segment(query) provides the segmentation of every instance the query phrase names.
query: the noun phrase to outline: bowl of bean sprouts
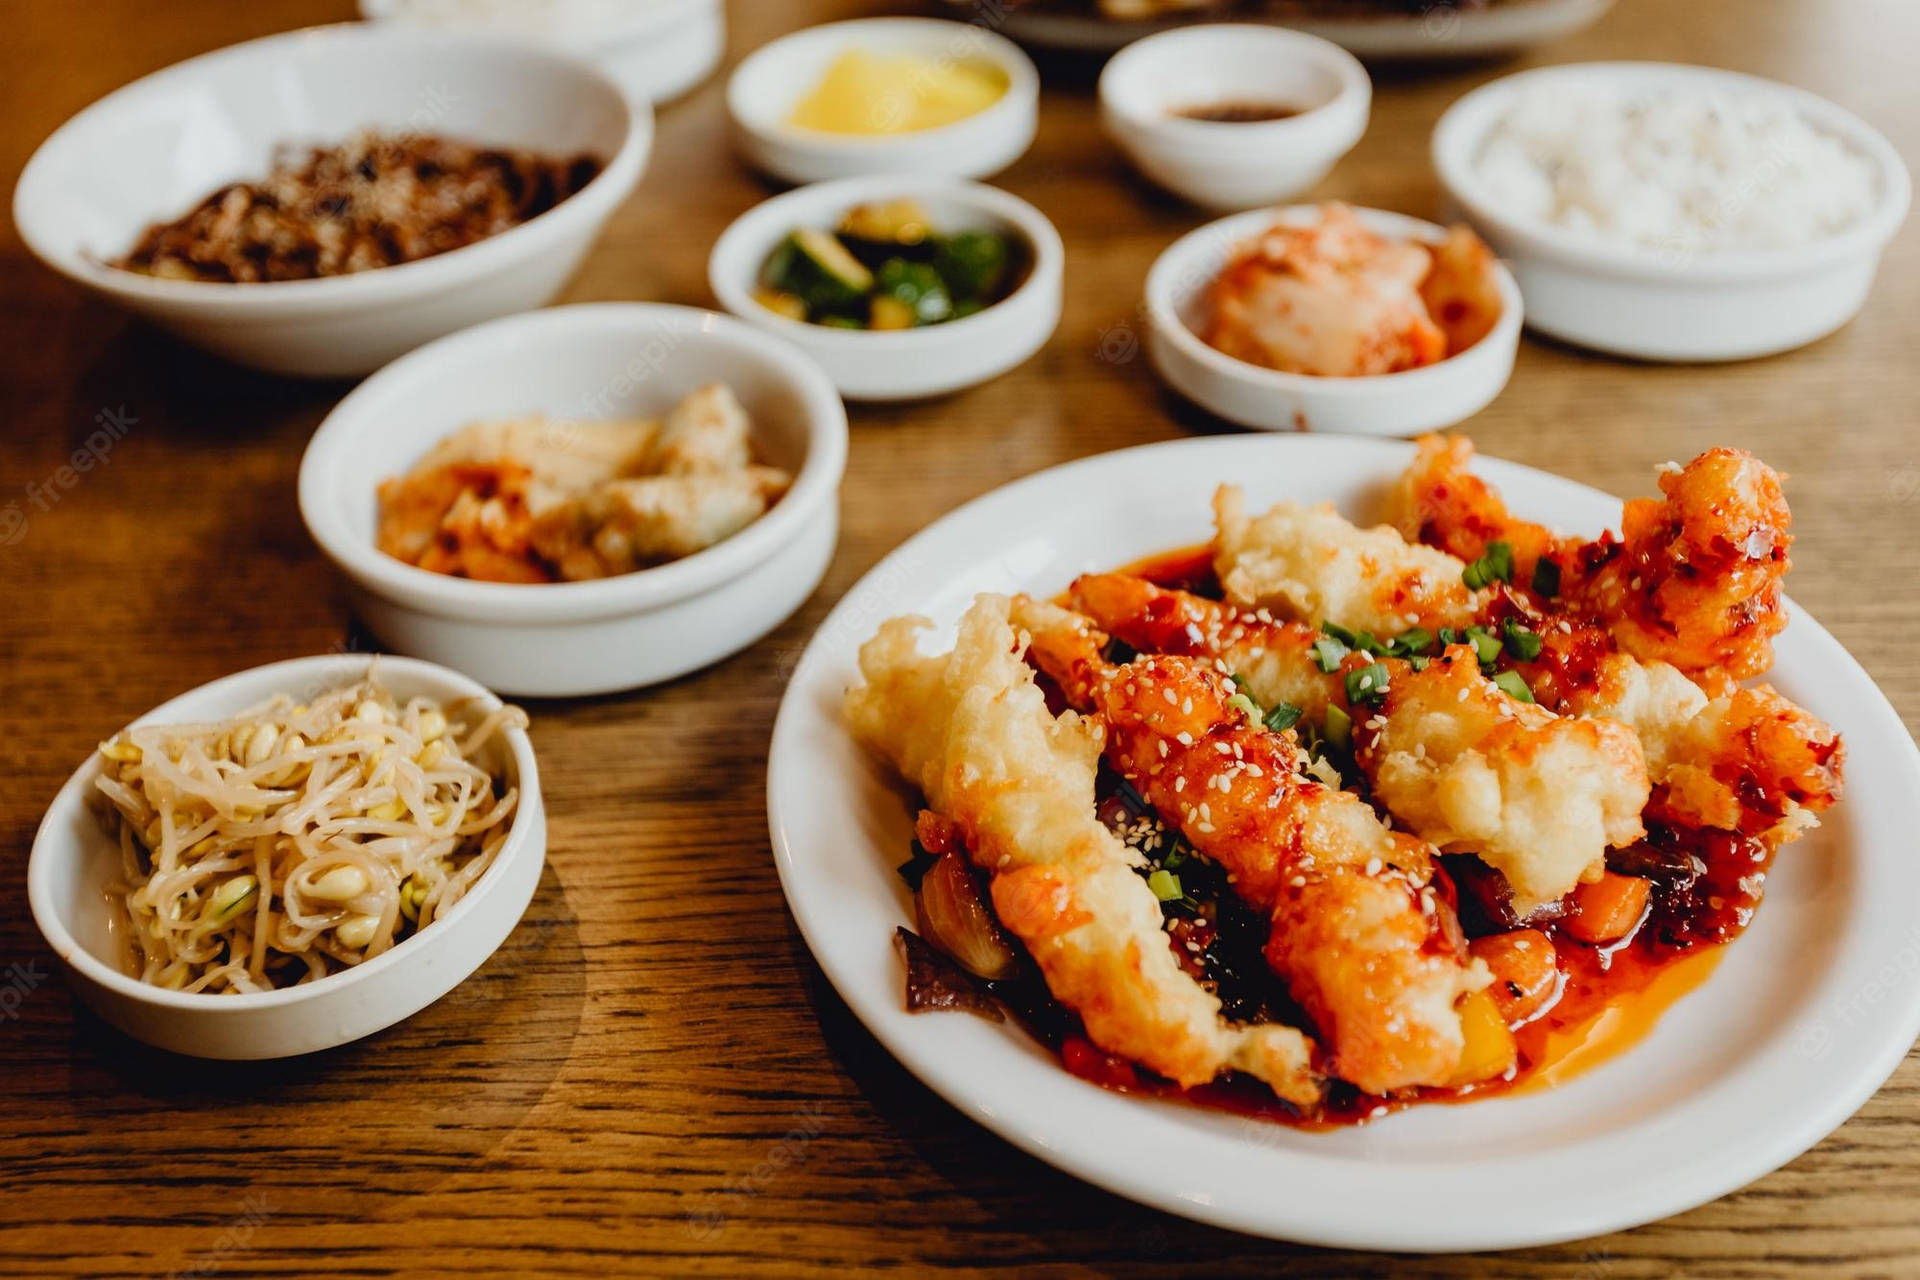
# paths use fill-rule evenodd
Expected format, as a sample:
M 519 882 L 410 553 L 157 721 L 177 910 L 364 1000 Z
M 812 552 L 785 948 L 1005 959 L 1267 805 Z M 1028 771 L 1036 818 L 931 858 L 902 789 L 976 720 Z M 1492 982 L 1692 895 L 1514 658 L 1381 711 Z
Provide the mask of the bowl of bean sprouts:
M 27 876 L 31 909 L 76 993 L 111 1025 L 163 1049 L 207 1058 L 258 1059 L 314 1052 L 374 1033 L 423 1009 L 470 975 L 503 942 L 524 913 L 545 863 L 545 818 L 525 716 L 464 675 L 418 660 L 343 654 L 293 660 L 242 672 L 177 697 L 106 739 L 56 796 L 35 839 Z

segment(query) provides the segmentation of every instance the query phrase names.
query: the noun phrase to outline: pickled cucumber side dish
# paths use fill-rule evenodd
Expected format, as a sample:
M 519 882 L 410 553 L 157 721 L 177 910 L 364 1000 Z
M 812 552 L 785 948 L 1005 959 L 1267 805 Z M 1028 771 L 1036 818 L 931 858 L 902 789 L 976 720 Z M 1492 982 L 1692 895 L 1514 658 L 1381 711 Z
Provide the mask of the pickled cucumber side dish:
M 797 228 L 774 250 L 763 267 L 755 297 L 765 307 L 792 320 L 832 327 L 873 330 L 901 330 L 968 317 L 1006 298 L 1026 276 L 1029 253 L 1022 239 L 990 230 L 937 231 L 918 201 L 902 199 L 858 205 L 844 214 L 832 232 L 811 228 Z

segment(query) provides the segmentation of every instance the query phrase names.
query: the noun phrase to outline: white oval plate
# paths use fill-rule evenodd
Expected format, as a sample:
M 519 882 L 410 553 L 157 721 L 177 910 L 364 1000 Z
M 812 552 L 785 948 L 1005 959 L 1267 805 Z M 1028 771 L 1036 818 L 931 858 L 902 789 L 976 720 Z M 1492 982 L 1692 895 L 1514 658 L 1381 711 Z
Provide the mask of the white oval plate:
M 1429 61 L 1475 58 L 1512 52 L 1561 38 L 1596 22 L 1612 5 L 1614 0 L 1516 0 L 1485 9 L 1463 9 L 1438 0 L 1417 14 L 1389 13 L 1347 18 L 1305 15 L 1265 18 L 1253 12 L 1222 15 L 1229 21 L 1268 21 L 1329 40 L 1361 57 Z M 1105 19 L 1094 14 L 1043 9 L 1035 13 L 1013 13 L 1004 19 L 1004 33 L 1022 43 L 1041 48 L 1108 53 L 1142 37 L 1196 21 L 1176 19 L 1133 21 Z M 948 0 L 953 5 L 973 5 L 977 0 Z
M 1920 752 L 1868 676 L 1829 634 L 1797 609 L 1779 644 L 1773 683 L 1835 725 L 1848 740 L 1848 796 L 1818 831 L 1780 854 L 1762 910 L 1711 975 L 1631 1051 L 1551 1091 L 1411 1109 L 1360 1128 L 1308 1133 L 1168 1101 L 1115 1094 L 1074 1077 L 1021 1029 L 958 1014 L 907 1015 L 892 931 L 913 917 L 895 866 L 906 859 L 913 815 L 902 789 L 844 731 L 839 701 L 854 677 L 856 649 L 887 616 L 922 612 L 941 624 L 929 647 L 950 644 L 953 622 L 979 590 L 1058 592 L 1076 575 L 1210 538 L 1209 496 L 1223 480 L 1244 484 L 1255 509 L 1283 498 L 1331 501 L 1361 519 L 1413 454 L 1406 443 L 1311 437 L 1233 437 L 1156 445 L 1099 456 L 1040 473 L 986 495 L 934 523 L 881 562 L 833 610 L 798 664 L 776 723 L 769 764 L 769 829 L 786 896 L 815 958 L 856 1015 L 903 1064 L 963 1112 L 1033 1155 L 1106 1189 L 1167 1211 L 1234 1229 L 1318 1245 L 1428 1251 L 1521 1247 L 1587 1237 L 1661 1218 L 1722 1196 L 1796 1157 L 1848 1118 L 1893 1071 L 1920 1030 L 1920 983 L 1911 960 L 1919 944 L 1920 859 L 1912 857 L 1912 832 L 1920 827 Z M 1477 465 L 1520 515 L 1589 534 L 1618 522 L 1620 502 L 1590 488 L 1517 465 L 1484 459 Z

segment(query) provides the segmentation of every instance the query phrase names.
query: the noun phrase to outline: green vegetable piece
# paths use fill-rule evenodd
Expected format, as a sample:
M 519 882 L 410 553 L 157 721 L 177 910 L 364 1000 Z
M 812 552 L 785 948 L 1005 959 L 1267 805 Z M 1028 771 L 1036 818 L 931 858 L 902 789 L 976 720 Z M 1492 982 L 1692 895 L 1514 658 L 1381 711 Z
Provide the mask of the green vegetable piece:
M 1225 703 L 1227 708 L 1240 711 L 1252 722 L 1259 723 L 1262 719 L 1262 713 L 1257 704 L 1245 693 L 1235 693 Z
M 941 239 L 935 253 L 933 265 L 953 297 L 968 299 L 980 303 L 992 300 L 1003 286 L 1009 269 L 1011 254 L 1007 238 L 997 233 L 981 231 L 963 231 Z
M 1337 706 L 1328 706 L 1322 736 L 1327 743 L 1337 748 L 1344 749 L 1351 745 L 1352 718 L 1346 710 Z
M 1176 901 L 1184 896 L 1184 891 L 1178 875 L 1163 868 L 1150 873 L 1147 879 L 1148 886 L 1158 900 L 1164 902 Z
M 1315 663 L 1323 673 L 1331 673 L 1336 670 L 1350 651 L 1347 645 L 1331 637 L 1322 637 L 1315 640 L 1313 646 L 1313 655 Z
M 1513 618 L 1508 618 L 1503 623 L 1502 632 L 1506 650 L 1516 659 L 1522 661 L 1532 661 L 1540 655 L 1543 645 L 1542 637 Z
M 1463 584 L 1471 590 L 1479 590 L 1499 581 L 1511 584 L 1514 576 L 1512 545 L 1503 541 L 1495 541 L 1488 545 L 1483 555 L 1465 567 L 1462 576 Z
M 1434 643 L 1435 635 L 1423 628 L 1414 628 L 1402 634 L 1388 645 L 1388 653 L 1392 656 L 1409 657 L 1427 652 Z
M 1526 703 L 1534 703 L 1535 699 L 1523 677 L 1516 671 L 1509 670 L 1500 672 L 1493 677 L 1493 683 L 1510 696 L 1519 701 Z
M 812 227 L 796 229 L 769 259 L 763 271 L 763 283 L 772 289 L 801 298 L 813 313 L 844 311 L 860 307 L 874 284 L 874 276 L 833 236 Z
M 911 307 L 918 324 L 925 325 L 939 323 L 952 317 L 952 299 L 938 272 L 930 265 L 894 258 L 883 263 L 875 275 L 875 286 L 880 293 Z
M 1472 644 L 1475 649 L 1478 660 L 1482 666 L 1491 666 L 1498 658 L 1503 650 L 1503 641 L 1487 628 L 1478 626 L 1468 627 L 1465 638 L 1466 642 Z
M 1542 597 L 1551 599 L 1559 593 L 1561 586 L 1562 572 L 1558 563 L 1542 557 L 1535 565 L 1531 581 L 1533 591 Z
M 1384 699 L 1388 687 L 1389 671 L 1382 663 L 1372 663 L 1364 667 L 1348 672 L 1345 678 L 1346 693 L 1349 702 L 1355 704 L 1379 705 Z
M 1264 718 L 1264 724 L 1271 731 L 1282 732 L 1295 726 L 1303 715 L 1302 708 L 1288 703 L 1280 703 L 1270 710 Z
M 842 315 L 827 315 L 814 322 L 824 327 L 855 330 L 866 330 L 869 326 L 856 316 Z

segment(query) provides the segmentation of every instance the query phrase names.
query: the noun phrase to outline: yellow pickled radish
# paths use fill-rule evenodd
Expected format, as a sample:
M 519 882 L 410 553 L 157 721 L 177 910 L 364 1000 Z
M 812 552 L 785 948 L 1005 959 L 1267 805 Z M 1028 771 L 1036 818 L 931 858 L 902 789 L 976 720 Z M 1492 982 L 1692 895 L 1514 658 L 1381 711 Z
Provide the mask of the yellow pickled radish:
M 833 134 L 878 135 L 918 132 L 951 124 L 982 112 L 1004 96 L 1009 86 L 1004 72 L 990 64 L 901 53 L 879 54 L 851 48 L 838 56 L 817 86 L 792 110 L 789 125 Z

